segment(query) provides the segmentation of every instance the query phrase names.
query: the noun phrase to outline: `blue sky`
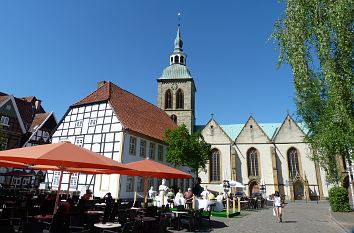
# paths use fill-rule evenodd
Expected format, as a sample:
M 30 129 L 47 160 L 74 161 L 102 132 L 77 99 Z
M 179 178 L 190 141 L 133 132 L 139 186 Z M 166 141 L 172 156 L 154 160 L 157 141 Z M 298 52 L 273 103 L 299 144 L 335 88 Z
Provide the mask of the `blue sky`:
M 178 11 L 182 13 L 181 24 L 182 37 L 184 41 L 184 51 L 188 54 L 187 63 L 197 86 L 196 105 L 197 124 L 204 124 L 209 120 L 212 112 L 220 124 L 245 123 L 250 113 L 260 122 L 282 122 L 288 112 L 295 113 L 294 92 L 291 69 L 286 64 L 277 71 L 276 66 L 278 54 L 275 44 L 269 40 L 275 20 L 284 12 L 284 5 L 275 0 L 261 1 L 223 1 L 153 0 L 149 1 L 129 0 L 124 1 L 106 0 L 19 1 L 0 1 L 0 91 L 12 94 L 18 97 L 35 95 L 43 101 L 44 108 L 48 111 L 54 111 L 58 121 L 70 105 L 95 90 L 97 81 L 108 80 L 154 104 L 157 98 L 157 79 L 168 64 L 176 32 Z

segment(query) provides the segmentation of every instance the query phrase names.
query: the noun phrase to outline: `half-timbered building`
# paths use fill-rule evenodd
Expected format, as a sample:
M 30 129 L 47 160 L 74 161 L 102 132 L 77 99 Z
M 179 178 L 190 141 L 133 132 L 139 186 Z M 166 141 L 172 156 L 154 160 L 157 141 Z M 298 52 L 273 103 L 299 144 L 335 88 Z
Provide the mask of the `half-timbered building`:
M 167 164 L 166 155 L 167 148 L 163 141 L 163 135 L 166 129 L 176 128 L 176 125 L 165 112 L 148 102 L 110 82 L 103 81 L 98 83 L 98 87 L 95 91 L 71 106 L 61 120 L 53 136 L 52 142 L 68 141 L 123 163 L 127 163 L 148 158 Z M 143 192 L 143 178 L 123 175 L 106 175 L 72 174 L 69 181 L 69 174 L 64 174 L 62 185 L 63 189 L 77 190 L 82 192 L 86 189 L 90 189 L 94 191 L 94 195 L 101 196 L 110 191 L 114 198 L 132 198 L 134 191 Z M 53 189 L 58 186 L 58 177 L 60 173 L 56 172 L 48 172 L 48 179 L 52 184 Z M 149 185 L 157 188 L 158 182 L 156 179 L 149 179 Z M 182 182 L 187 185 L 187 181 L 174 181 L 179 184 Z
M 41 101 L 34 96 L 18 98 L 8 94 L 0 92 L 0 129 L 1 143 L 0 148 L 3 150 L 42 144 L 51 143 L 51 136 L 57 124 L 53 112 L 45 112 L 44 108 L 41 105 Z M 13 185 L 19 187 L 28 185 L 28 184 L 37 186 L 42 177 L 43 172 L 33 171 L 27 170 L 25 171 L 17 169 L 7 168 L 0 168 L 0 183 L 7 185 Z

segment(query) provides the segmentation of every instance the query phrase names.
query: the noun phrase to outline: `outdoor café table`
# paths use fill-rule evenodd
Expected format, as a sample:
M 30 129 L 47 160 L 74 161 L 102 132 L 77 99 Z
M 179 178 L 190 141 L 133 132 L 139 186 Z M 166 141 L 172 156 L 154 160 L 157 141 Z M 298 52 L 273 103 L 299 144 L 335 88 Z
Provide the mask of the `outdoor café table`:
M 177 229 L 179 232 L 180 228 L 180 216 L 184 214 L 188 214 L 188 211 L 172 211 L 173 215 L 174 213 L 177 218 Z
M 139 216 L 135 217 L 135 220 L 142 223 L 141 225 L 142 229 L 139 230 L 143 231 L 144 227 L 144 224 L 147 223 L 151 223 L 157 220 L 155 219 L 157 218 L 145 216 L 140 215 L 142 216 Z M 148 225 L 151 226 L 151 224 Z M 150 232 L 149 230 L 148 232 Z M 146 228 L 146 225 L 145 226 Z
M 53 217 L 53 215 L 47 215 L 49 214 L 45 215 L 37 215 L 33 216 L 33 220 L 34 219 L 38 221 L 40 221 L 51 220 Z
M 95 222 L 94 227 L 99 228 L 101 232 L 106 229 L 110 229 L 119 228 L 121 227 L 121 224 L 117 223 L 107 222 L 108 223 L 104 223 L 100 222 L 102 223 L 96 223 Z

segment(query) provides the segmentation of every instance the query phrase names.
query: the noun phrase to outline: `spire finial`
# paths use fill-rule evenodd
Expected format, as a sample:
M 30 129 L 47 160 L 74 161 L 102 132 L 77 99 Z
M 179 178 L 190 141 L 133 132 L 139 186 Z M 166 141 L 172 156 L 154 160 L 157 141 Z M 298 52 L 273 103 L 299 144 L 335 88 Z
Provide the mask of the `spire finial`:
M 178 27 L 180 27 L 181 15 L 180 11 L 177 15 L 178 17 Z
M 212 112 L 211 114 L 211 118 L 213 119 L 214 118 L 214 114 Z
M 178 24 L 177 33 L 174 44 L 175 46 L 174 50 L 175 52 L 179 52 L 183 51 L 182 46 L 183 48 L 183 42 L 181 37 L 180 28 L 180 19 L 181 13 L 179 13 L 177 14 L 178 18 Z

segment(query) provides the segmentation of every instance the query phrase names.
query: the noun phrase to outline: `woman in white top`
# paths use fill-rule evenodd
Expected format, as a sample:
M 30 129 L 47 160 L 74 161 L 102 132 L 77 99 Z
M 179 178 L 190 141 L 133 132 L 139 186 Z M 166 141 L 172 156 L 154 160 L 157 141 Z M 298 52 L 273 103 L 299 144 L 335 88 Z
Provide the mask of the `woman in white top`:
M 282 222 L 282 204 L 283 204 L 280 196 L 278 191 L 275 191 L 275 193 L 273 197 L 273 206 L 275 211 L 276 217 L 277 222 Z

